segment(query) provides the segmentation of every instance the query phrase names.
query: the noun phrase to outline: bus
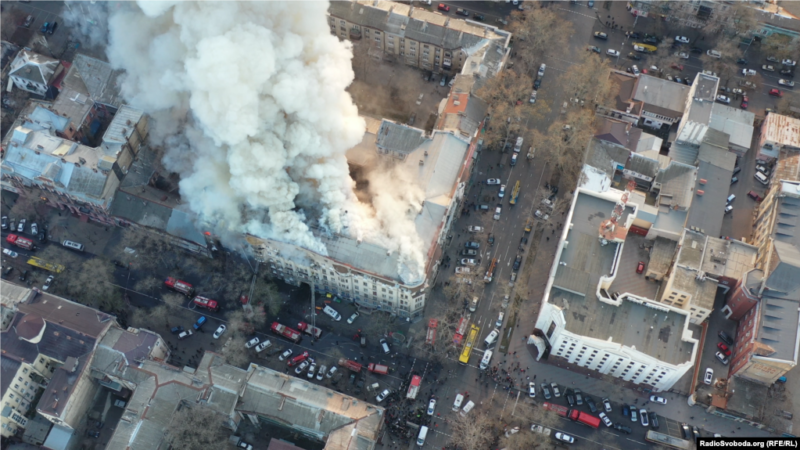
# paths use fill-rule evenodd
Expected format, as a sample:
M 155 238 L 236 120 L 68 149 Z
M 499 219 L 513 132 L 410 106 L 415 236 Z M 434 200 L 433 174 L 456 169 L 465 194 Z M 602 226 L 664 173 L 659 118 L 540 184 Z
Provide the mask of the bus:
M 41 268 L 45 270 L 59 274 L 65 270 L 65 266 L 58 264 L 48 262 L 36 257 L 31 257 L 26 263 L 30 265 L 36 267 Z
M 479 326 L 472 324 L 464 347 L 462 351 L 458 362 L 462 365 L 467 365 L 471 352 L 480 330 Z
M 657 51 L 657 47 L 652 45 L 641 43 L 634 42 L 633 45 L 634 50 L 645 53 L 653 53 Z
M 662 445 L 671 448 L 682 450 L 688 450 L 692 448 L 692 442 L 653 431 L 648 431 L 644 439 L 649 442 Z
M 512 205 L 515 205 L 519 194 L 520 188 L 520 181 L 517 181 L 513 189 L 511 194 L 509 203 Z

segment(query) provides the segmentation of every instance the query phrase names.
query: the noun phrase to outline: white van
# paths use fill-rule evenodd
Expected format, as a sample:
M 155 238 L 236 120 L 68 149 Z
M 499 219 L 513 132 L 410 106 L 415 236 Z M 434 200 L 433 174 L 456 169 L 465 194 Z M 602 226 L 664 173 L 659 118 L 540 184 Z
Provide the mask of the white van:
M 464 399 L 464 396 L 461 394 L 457 394 L 454 401 L 453 410 L 457 412 L 459 410 Z
M 499 336 L 499 331 L 498 329 L 494 329 L 485 339 L 485 344 L 487 347 L 491 345 L 496 341 Z
M 708 56 L 719 59 L 721 58 L 721 53 L 715 50 L 708 50 L 707 53 Z
M 764 185 L 768 185 L 769 184 L 769 180 L 764 174 L 760 172 L 756 172 L 754 176 L 758 181 Z
M 336 321 L 340 321 L 341 320 L 341 316 L 336 310 L 331 307 L 327 305 L 325 305 L 323 309 L 323 312 L 328 315 Z
M 482 359 L 479 366 L 480 370 L 485 370 L 489 365 L 492 355 L 492 351 L 490 350 L 486 350 Z
M 79 251 L 83 251 L 84 249 L 84 245 L 79 243 L 67 240 L 66 240 L 62 242 L 62 246 L 69 248 Z
M 475 406 L 474 402 L 470 401 L 464 406 L 464 407 L 460 413 L 462 416 L 466 416 L 471 410 Z
M 479 299 L 479 297 L 478 296 L 474 296 L 470 305 L 469 310 L 472 312 L 476 312 Z
M 417 441 L 417 445 L 419 446 L 423 446 L 424 445 L 428 430 L 428 426 L 421 426 Z
M 504 312 L 500 312 L 497 320 L 495 325 L 498 328 L 502 326 L 504 318 Z M 514 278 L 512 275 L 512 282 Z M 514 272 L 512 272 L 512 274 L 513 276 Z

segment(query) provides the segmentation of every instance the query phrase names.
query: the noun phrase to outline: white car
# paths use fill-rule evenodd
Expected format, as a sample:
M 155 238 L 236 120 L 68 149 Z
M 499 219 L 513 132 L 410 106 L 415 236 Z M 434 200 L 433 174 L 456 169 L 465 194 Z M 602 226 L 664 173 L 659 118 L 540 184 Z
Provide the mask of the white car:
M 618 57 L 620 56 L 620 52 L 612 49 L 608 49 L 606 52 L 607 56 Z
M 326 365 L 322 365 L 319 370 L 319 371 L 316 376 L 316 378 L 318 381 L 322 381 L 325 375 L 326 369 L 327 371 L 327 367 Z
M 757 75 L 757 71 L 752 69 L 742 69 L 742 76 L 755 76 Z
M 272 343 L 268 340 L 266 340 L 262 342 L 255 347 L 255 351 L 258 353 L 269 347 L 271 344 Z
M 460 262 L 462 265 L 469 266 L 473 266 L 477 265 L 477 261 L 475 259 L 469 258 L 462 258 Z
M 352 324 L 359 316 L 359 314 L 360 313 L 356 312 L 348 318 L 347 321 L 348 324 Z
M 778 82 L 779 85 L 791 88 L 795 87 L 794 86 L 794 81 L 789 80 L 785 79 L 779 79 Z
M 46 280 L 43 286 L 43 290 L 46 291 L 48 290 L 52 283 L 54 279 L 54 275 L 50 275 Z
M 676 55 L 680 58 L 683 59 L 689 59 L 689 54 L 685 52 L 680 52 Z
M 486 184 L 489 185 L 500 185 L 501 183 L 500 179 L 492 178 L 491 178 L 487 180 Z
M 480 232 L 484 231 L 484 228 L 480 226 L 479 226 L 472 225 L 468 226 L 468 231 L 474 233 Z
M 390 389 L 386 389 L 376 396 L 376 401 L 379 403 L 383 401 L 390 393 Z
M 26 221 L 26 219 L 21 219 L 18 223 L 17 232 L 19 233 L 23 233 L 25 229 Z
M 39 235 L 38 234 L 38 224 L 35 222 L 34 221 L 31 225 L 31 234 L 35 236 Z
M 635 75 L 639 75 L 640 72 L 637 65 L 633 65 L 631 68 L 631 73 L 633 73 Z
M 640 419 L 642 426 L 647 427 L 649 424 L 649 415 L 646 409 L 642 408 L 639 412 Z
M 499 198 L 503 198 L 505 194 L 506 186 L 507 185 L 501 185 L 500 190 L 498 196 Z
M 19 254 L 9 249 L 5 249 L 4 247 L 3 252 L 3 254 L 8 256 L 12 258 L 17 258 Z
M 651 395 L 650 397 L 650 401 L 655 403 L 666 404 L 667 404 L 667 400 L 664 398 L 659 396 Z
M 310 362 L 308 361 L 304 361 L 295 369 L 295 373 L 299 375 L 300 374 L 310 365 Z
M 685 43 L 690 43 L 690 41 L 688 37 L 682 36 L 676 36 L 675 39 L 676 42 Z
M 431 399 L 427 410 L 427 415 L 432 416 L 434 413 L 436 404 L 436 400 L 435 399 Z
M 534 382 L 529 382 L 529 397 L 531 398 L 535 398 L 536 394 L 536 387 Z
M 312 363 L 309 368 L 307 375 L 307 376 L 309 379 L 313 379 L 315 375 L 316 371 L 317 368 L 316 363 Z
M 466 274 L 470 273 L 470 268 L 468 267 L 456 267 L 455 272 L 458 274 Z
M 571 444 L 574 443 L 574 437 L 571 436 L 561 432 L 557 432 L 555 435 L 555 438 L 560 441 Z
M 226 325 L 223 324 L 219 326 L 214 333 L 213 336 L 214 339 L 219 339 L 222 334 L 226 331 Z
M 770 72 L 774 72 L 774 66 L 770 65 L 762 65 L 762 70 Z
M 533 104 L 536 102 L 537 96 L 537 90 L 533 90 L 531 94 L 529 99 L 529 103 Z
M 499 205 L 498 207 L 496 207 L 495 213 L 493 217 L 494 220 L 499 220 L 501 215 L 502 209 Z
M 704 383 L 708 385 L 711 385 L 713 381 L 714 372 L 712 368 L 707 368 L 705 372 L 704 379 Z
M 605 412 L 609 413 L 612 412 L 612 408 L 610 402 L 608 398 L 603 398 L 602 401 L 605 411 Z
M 790 59 L 785 59 L 780 63 L 785 66 L 795 66 L 797 62 Z
M 246 343 L 245 347 L 249 349 L 250 348 L 251 348 L 258 344 L 260 341 L 258 337 L 255 337 Z
M 488 343 L 487 346 L 495 342 L 499 335 L 499 330 L 495 329 L 485 338 L 485 343 Z
M 549 214 L 542 213 L 540 210 L 536 210 L 534 214 L 535 217 L 545 221 L 549 219 Z
M 546 64 L 542 63 L 540 66 L 540 67 L 537 74 L 538 77 L 543 77 L 545 73 L 546 68 Z
M 285 351 L 279 356 L 279 361 L 284 361 L 288 359 L 293 353 L 292 349 L 289 349 Z
M 326 373 L 326 378 L 330 379 L 331 378 L 335 375 L 338 370 L 339 369 L 335 366 L 332 366 L 329 370 L 327 374 Z
M 599 415 L 599 416 L 603 422 L 607 427 L 612 427 L 613 425 L 613 423 L 604 412 L 600 412 Z
M 730 104 L 730 100 L 731 101 L 729 97 L 723 95 L 719 95 L 716 97 L 716 101 L 725 104 Z

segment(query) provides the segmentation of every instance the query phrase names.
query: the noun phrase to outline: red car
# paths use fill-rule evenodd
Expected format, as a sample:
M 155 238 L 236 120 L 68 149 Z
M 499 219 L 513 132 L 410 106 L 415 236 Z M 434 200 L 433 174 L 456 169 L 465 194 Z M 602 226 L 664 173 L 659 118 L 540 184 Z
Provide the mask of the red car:
M 748 105 L 749 98 L 746 95 L 742 97 L 741 108 L 742 109 L 747 109 Z
M 769 91 L 769 95 L 772 96 L 778 97 L 782 97 L 783 93 L 778 89 L 772 89 Z
M 438 5 L 438 9 L 439 11 L 448 12 L 450 11 L 450 7 L 448 5 L 441 3 L 439 4 Z
M 732 352 L 731 351 L 727 345 L 721 342 L 717 344 L 718 349 L 727 357 L 729 357 L 730 356 Z
M 684 70 L 684 66 L 680 64 L 674 63 L 672 63 L 670 67 L 679 71 L 683 71 Z
M 637 266 L 636 273 L 638 274 L 642 274 L 645 268 L 645 263 L 642 261 L 640 261 Z
M 309 354 L 308 352 L 304 352 L 294 358 L 293 358 L 288 361 L 288 366 L 291 367 L 296 365 L 304 361 L 309 358 Z
M 754 200 L 758 202 L 762 201 L 762 200 L 761 196 L 754 191 L 749 191 L 747 195 Z

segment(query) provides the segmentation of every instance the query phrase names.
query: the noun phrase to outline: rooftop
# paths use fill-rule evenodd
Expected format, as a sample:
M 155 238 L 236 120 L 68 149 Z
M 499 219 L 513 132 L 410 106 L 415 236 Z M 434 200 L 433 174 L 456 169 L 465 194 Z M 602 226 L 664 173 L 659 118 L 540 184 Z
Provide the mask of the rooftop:
M 59 60 L 52 58 L 27 50 L 22 50 L 12 62 L 9 75 L 13 77 L 17 77 L 34 83 L 47 85 L 56 73 L 56 71 L 60 64 Z
M 567 331 L 605 341 L 609 340 L 630 347 L 671 364 L 685 363 L 691 358 L 693 346 L 681 340 L 687 316 L 677 313 L 654 309 L 644 304 L 623 300 L 618 307 L 600 301 L 595 294 L 600 278 L 611 274 L 617 249 L 615 244 L 601 245 L 598 235 L 599 227 L 615 207 L 615 202 L 608 198 L 602 198 L 579 190 L 573 206 L 572 221 L 566 239 L 571 244 L 563 249 L 548 302 L 564 309 Z M 632 273 L 640 280 L 644 280 L 643 276 L 635 274 L 635 265 L 631 265 L 638 255 L 632 258 L 622 255 L 615 280 Z M 637 241 L 640 236 L 629 233 L 624 244 L 623 253 L 628 252 L 632 255 L 640 250 Z M 645 296 L 650 295 L 652 299 L 657 289 L 657 283 L 642 281 L 652 293 L 642 292 Z M 634 208 L 625 207 L 620 223 L 627 223 Z
M 646 263 L 648 273 L 653 263 L 657 266 L 664 263 L 659 258 L 659 253 L 647 252 L 650 242 L 643 236 L 630 232 L 627 237 L 619 259 L 616 275 L 609 289 L 610 292 L 617 292 L 621 294 L 632 294 L 640 298 L 656 300 L 661 283 L 646 278 L 644 274 L 636 274 L 637 265 L 640 261 Z M 671 254 L 668 259 L 671 260 Z
M 715 236 L 706 236 L 706 251 L 701 270 L 713 276 L 722 276 L 733 279 L 742 279 L 748 271 L 755 267 L 758 248 L 752 245 L 746 244 L 738 240 L 728 239 L 722 239 Z
M 95 101 L 114 108 L 121 106 L 123 99 L 119 90 L 120 86 L 119 79 L 124 72 L 123 70 L 114 70 L 109 63 L 104 61 L 81 54 L 77 54 L 74 59 L 70 71 L 75 70 L 80 78 L 86 89 L 90 98 Z
M 767 142 L 774 143 L 780 146 L 788 146 L 796 149 L 800 149 L 800 119 L 790 117 L 773 113 L 769 113 L 763 123 L 762 128 L 763 137 Z
M 686 101 L 691 87 L 685 85 L 654 77 L 647 75 L 640 75 L 636 90 L 633 96 L 634 100 L 641 101 L 651 106 L 663 109 L 664 114 L 670 117 L 682 116 L 686 106 Z
M 671 207 L 687 208 L 692 204 L 693 187 L 697 173 L 696 168 L 692 166 L 677 162 L 672 161 L 667 168 L 659 171 L 655 181 L 660 184 L 659 205 Z
M 695 180 L 694 195 L 685 227 L 697 229 L 710 236 L 721 236 L 722 222 L 725 214 L 724 210 L 731 182 L 732 170 L 719 167 L 705 161 L 700 161 L 697 170 L 697 175 Z M 733 156 L 735 161 L 735 155 L 728 153 Z
M 687 294 L 691 296 L 689 304 L 694 305 L 707 310 L 712 310 L 717 289 L 717 282 L 713 280 L 706 278 L 699 280 L 697 271 L 688 269 L 676 264 L 671 275 L 672 279 L 671 288 Z
M 709 126 L 712 128 L 728 134 L 730 143 L 739 147 L 748 148 L 750 147 L 754 131 L 755 114 L 751 112 L 719 103 L 715 103 L 712 108 L 712 112 Z

